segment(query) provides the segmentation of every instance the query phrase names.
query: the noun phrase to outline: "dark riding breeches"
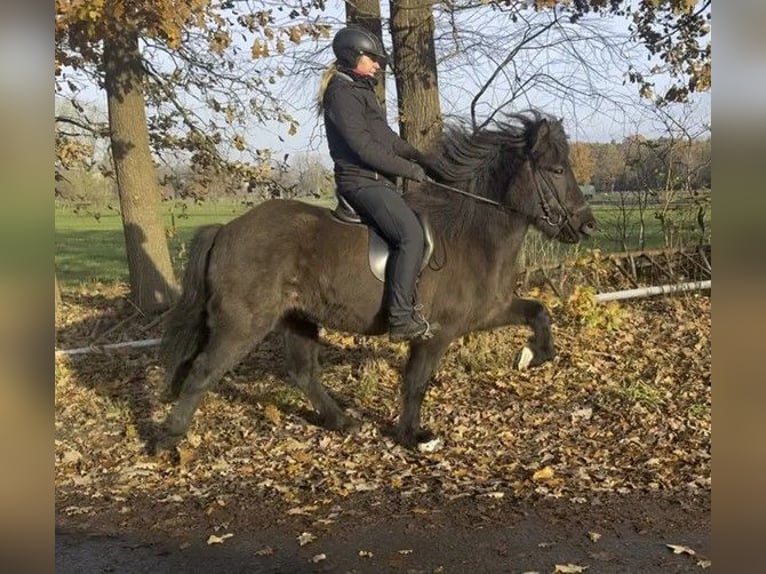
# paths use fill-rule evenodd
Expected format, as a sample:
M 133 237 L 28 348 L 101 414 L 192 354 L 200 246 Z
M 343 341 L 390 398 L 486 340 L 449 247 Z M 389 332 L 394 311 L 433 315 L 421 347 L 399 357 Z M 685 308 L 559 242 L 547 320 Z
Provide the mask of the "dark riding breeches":
M 365 223 L 374 227 L 389 245 L 390 253 L 386 269 L 386 282 L 388 290 L 388 300 L 389 318 L 392 323 L 409 319 L 412 314 L 417 277 L 424 253 L 424 237 L 421 225 L 416 215 L 404 201 L 400 192 L 391 186 L 383 184 L 375 184 L 351 190 L 342 189 L 341 194 L 359 215 Z

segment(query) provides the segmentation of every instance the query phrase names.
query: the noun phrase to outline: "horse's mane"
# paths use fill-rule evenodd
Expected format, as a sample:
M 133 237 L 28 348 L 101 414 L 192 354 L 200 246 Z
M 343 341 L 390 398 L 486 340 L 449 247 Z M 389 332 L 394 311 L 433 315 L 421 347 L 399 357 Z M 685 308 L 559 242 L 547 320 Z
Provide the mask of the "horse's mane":
M 435 147 L 434 155 L 440 156 L 446 184 L 451 186 L 501 203 L 509 191 L 514 188 L 514 183 L 536 140 L 539 127 L 545 119 L 551 128 L 549 143 L 556 148 L 552 151 L 558 158 L 566 158 L 568 151 L 566 136 L 560 122 L 535 110 L 509 115 L 476 132 L 466 122 L 456 121 L 445 127 L 442 137 Z M 407 195 L 407 202 L 417 211 L 426 214 L 438 235 L 449 238 L 455 238 L 468 233 L 473 235 L 503 233 L 509 224 L 508 216 L 496 208 L 427 183 L 419 191 Z

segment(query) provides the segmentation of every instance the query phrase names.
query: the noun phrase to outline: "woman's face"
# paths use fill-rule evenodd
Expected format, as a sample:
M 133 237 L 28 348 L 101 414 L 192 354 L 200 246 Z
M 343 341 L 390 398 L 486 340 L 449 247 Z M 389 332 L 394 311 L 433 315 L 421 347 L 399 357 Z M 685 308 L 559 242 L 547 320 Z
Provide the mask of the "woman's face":
M 357 73 L 361 75 L 374 76 L 380 69 L 380 65 L 373 59 L 364 53 L 360 58 L 354 70 Z

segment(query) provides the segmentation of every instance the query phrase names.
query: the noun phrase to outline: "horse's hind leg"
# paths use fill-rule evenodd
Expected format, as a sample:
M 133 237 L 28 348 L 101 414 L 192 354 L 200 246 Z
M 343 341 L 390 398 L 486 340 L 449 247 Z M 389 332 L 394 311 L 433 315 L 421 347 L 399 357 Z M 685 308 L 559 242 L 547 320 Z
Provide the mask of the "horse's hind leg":
M 353 427 L 353 421 L 345 415 L 337 403 L 329 394 L 319 380 L 320 376 L 320 369 L 318 357 L 319 350 L 318 329 L 317 325 L 308 321 L 292 318 L 284 321 L 284 331 L 285 353 L 288 376 L 291 383 L 301 389 L 319 415 L 323 425 L 327 428 L 338 430 L 344 430 Z
M 163 426 L 163 433 L 157 445 L 162 448 L 172 448 L 186 433 L 191 423 L 194 413 L 206 391 L 219 380 L 228 370 L 232 368 L 258 343 L 263 339 L 273 327 L 276 321 L 263 318 L 255 320 L 252 315 L 240 307 L 228 309 L 217 304 L 217 309 L 211 312 L 210 333 L 205 345 L 193 360 L 186 379 L 181 386 L 179 398 L 169 414 Z
M 532 334 L 529 338 L 526 346 L 515 355 L 514 366 L 521 370 L 541 364 L 552 359 L 555 355 L 554 339 L 551 330 L 551 322 L 550 315 L 545 305 L 536 300 L 519 298 L 515 298 L 511 301 L 510 310 L 510 322 L 527 326 L 532 329 Z

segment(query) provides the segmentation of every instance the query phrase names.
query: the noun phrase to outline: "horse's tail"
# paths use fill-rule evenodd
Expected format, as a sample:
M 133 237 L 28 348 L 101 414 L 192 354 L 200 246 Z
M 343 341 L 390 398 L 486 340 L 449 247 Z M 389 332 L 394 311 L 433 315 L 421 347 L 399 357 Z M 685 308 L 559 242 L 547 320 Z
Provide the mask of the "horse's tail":
M 169 312 L 165 322 L 164 331 L 160 346 L 160 359 L 165 369 L 167 385 L 164 398 L 171 400 L 177 399 L 192 363 L 207 338 L 206 313 L 206 306 L 209 295 L 207 276 L 208 258 L 216 236 L 222 224 L 202 226 L 196 233 L 192 241 L 183 279 L 181 297 Z

